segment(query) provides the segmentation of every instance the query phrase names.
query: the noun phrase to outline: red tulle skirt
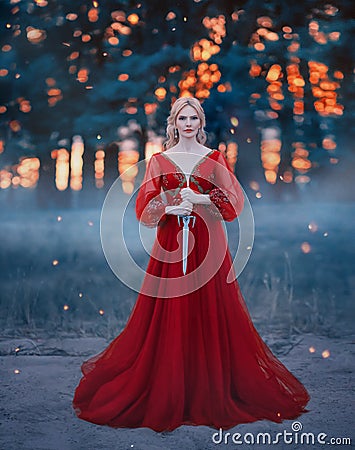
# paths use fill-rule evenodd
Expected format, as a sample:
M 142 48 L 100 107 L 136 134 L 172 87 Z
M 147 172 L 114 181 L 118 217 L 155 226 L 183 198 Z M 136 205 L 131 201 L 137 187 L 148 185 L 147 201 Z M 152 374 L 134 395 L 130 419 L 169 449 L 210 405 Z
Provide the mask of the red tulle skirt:
M 83 362 L 81 368 L 83 376 L 75 391 L 73 407 L 79 418 L 96 424 L 114 427 L 148 427 L 156 431 L 172 430 L 182 425 L 204 425 L 216 428 L 228 429 L 238 424 L 265 419 L 279 423 L 286 419 L 293 419 L 308 411 L 305 407 L 310 397 L 304 386 L 273 354 L 261 338 L 253 324 L 240 290 L 237 280 L 227 284 L 226 278 L 231 266 L 231 255 L 225 247 L 225 237 L 219 220 L 209 224 L 215 249 L 225 249 L 220 268 L 205 285 L 188 294 L 175 296 L 173 291 L 170 298 L 153 296 L 152 292 L 162 292 L 172 286 L 168 281 L 152 281 L 149 276 L 178 278 L 183 283 L 181 261 L 163 261 L 158 257 L 162 245 L 173 253 L 181 244 L 181 240 L 171 239 L 171 234 L 179 235 L 179 228 L 175 217 L 169 217 L 164 226 L 158 227 L 157 240 L 154 247 L 142 288 L 152 287 L 148 294 L 140 293 L 124 330 L 100 353 Z M 188 256 L 188 275 L 205 260 L 207 244 L 201 245 L 208 232 L 203 221 L 196 220 L 196 225 L 191 231 L 199 243 Z

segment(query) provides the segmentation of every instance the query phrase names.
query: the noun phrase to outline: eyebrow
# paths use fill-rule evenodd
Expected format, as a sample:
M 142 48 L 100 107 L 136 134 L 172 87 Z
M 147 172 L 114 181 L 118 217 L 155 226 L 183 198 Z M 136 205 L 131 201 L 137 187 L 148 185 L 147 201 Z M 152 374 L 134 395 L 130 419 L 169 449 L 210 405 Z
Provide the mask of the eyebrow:
M 185 118 L 188 116 L 182 115 L 178 114 L 180 115 L 177 117 L 181 118 Z M 198 117 L 198 115 L 196 114 L 189 116 L 190 118 L 193 117 Z

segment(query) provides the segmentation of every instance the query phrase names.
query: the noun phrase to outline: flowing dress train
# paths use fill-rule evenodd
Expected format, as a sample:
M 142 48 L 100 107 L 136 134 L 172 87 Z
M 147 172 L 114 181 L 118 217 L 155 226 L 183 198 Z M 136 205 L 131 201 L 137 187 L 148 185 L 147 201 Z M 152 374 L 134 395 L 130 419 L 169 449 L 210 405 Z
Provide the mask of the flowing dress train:
M 149 161 L 136 201 L 136 217 L 147 227 L 157 227 L 157 233 L 140 293 L 124 329 L 102 352 L 84 361 L 81 367 L 83 375 L 75 391 L 73 406 L 78 418 L 97 424 L 113 427 L 148 427 L 156 431 L 172 430 L 182 425 L 205 425 L 215 428 L 227 429 L 239 424 L 265 419 L 279 423 L 286 419 L 294 419 L 308 411 L 305 407 L 310 397 L 305 387 L 273 354 L 259 335 L 252 322 L 237 280 L 227 283 L 227 276 L 232 266 L 232 260 L 221 221 L 232 221 L 241 213 L 244 203 L 243 193 L 238 181 L 219 150 L 212 150 L 195 165 L 190 178 L 190 189 L 209 195 L 212 205 L 194 205 L 191 215 L 196 216 L 195 223 L 189 230 L 189 250 L 186 275 L 182 270 L 181 254 L 182 244 L 182 231 L 175 215 L 164 214 L 165 205 L 180 204 L 179 190 L 186 186 L 186 177 L 178 165 L 165 153 L 154 154 Z

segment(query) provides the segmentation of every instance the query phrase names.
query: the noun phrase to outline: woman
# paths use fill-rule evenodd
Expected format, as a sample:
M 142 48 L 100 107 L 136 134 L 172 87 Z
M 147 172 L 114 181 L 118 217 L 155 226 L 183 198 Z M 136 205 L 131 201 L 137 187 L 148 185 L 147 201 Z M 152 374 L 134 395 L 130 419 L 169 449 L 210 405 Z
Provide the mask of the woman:
M 238 424 L 266 419 L 276 422 L 295 418 L 308 411 L 305 407 L 309 400 L 309 394 L 301 383 L 272 353 L 263 341 L 254 327 L 236 278 L 229 284 L 226 277 L 234 268 L 221 221 L 232 221 L 241 213 L 244 203 L 243 193 L 237 179 L 229 167 L 222 153 L 205 147 L 205 119 L 203 110 L 198 100 L 193 98 L 179 98 L 173 105 L 168 121 L 166 150 L 151 157 L 135 203 L 138 221 L 149 227 L 157 227 L 157 233 L 140 293 L 124 330 L 106 349 L 82 364 L 83 376 L 75 392 L 73 406 L 79 418 L 93 423 L 115 427 L 148 427 L 156 431 L 172 430 L 182 425 L 205 425 L 226 430 Z

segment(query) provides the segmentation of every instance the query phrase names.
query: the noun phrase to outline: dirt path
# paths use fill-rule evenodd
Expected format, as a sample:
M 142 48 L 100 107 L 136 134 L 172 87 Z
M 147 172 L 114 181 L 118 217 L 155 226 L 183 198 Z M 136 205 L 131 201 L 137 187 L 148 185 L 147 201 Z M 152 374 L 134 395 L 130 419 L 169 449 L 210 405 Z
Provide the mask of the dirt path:
M 293 421 L 287 421 L 280 424 L 264 421 L 239 425 L 228 431 L 232 434 L 238 432 L 242 435 L 234 437 L 242 443 L 233 443 L 232 437 L 222 433 L 222 440 L 228 439 L 228 443 L 220 442 L 218 434 L 212 442 L 212 435 L 217 431 L 207 427 L 183 426 L 169 433 L 157 433 L 147 428 L 133 429 L 114 429 L 85 422 L 76 417 L 71 405 L 74 390 L 81 376 L 80 365 L 86 356 L 98 352 L 108 344 L 104 339 L 94 338 L 35 340 L 1 338 L 0 343 L 0 369 L 2 384 L 1 395 L 0 448 L 4 450 L 80 450 L 197 450 L 249 448 L 267 448 L 290 449 L 323 448 L 328 444 L 286 444 L 281 438 L 278 444 L 246 444 L 251 432 L 257 440 L 257 432 L 270 433 L 271 439 L 275 439 L 277 432 L 290 432 Z M 332 339 L 308 334 L 297 338 L 298 342 L 287 355 L 278 358 L 305 384 L 312 398 L 308 406 L 311 411 L 299 418 L 305 432 L 314 434 L 316 439 L 319 433 L 326 433 L 325 442 L 332 437 L 342 438 L 347 437 L 351 438 L 352 445 L 336 445 L 337 448 L 353 448 L 355 441 L 353 409 L 354 387 L 354 366 L 355 336 Z M 323 357 L 321 352 L 329 351 L 329 357 Z M 312 354 L 309 350 L 310 346 L 316 349 Z M 15 347 L 20 348 L 16 356 Z

